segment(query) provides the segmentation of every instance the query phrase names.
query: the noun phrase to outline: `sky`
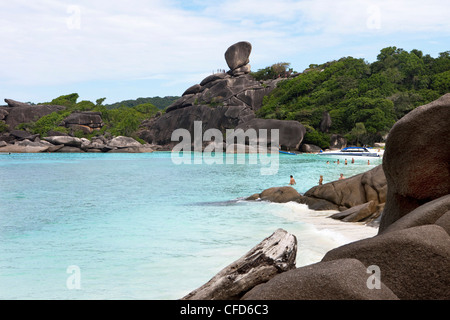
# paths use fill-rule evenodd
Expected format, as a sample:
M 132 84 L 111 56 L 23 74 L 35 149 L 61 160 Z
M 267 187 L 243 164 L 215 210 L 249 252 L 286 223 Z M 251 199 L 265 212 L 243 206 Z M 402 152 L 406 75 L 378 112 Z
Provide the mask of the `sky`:
M 295 71 L 301 72 L 311 64 L 319 64 L 349 56 L 373 62 L 383 47 L 394 46 L 409 51 L 415 48 L 436 58 L 440 52 L 450 51 L 450 1 L 446 0 L 299 0 L 282 0 L 278 1 L 256 0 L 185 1 L 181 0 L 70 0 L 0 0 L 0 105 L 5 98 L 24 102 L 43 103 L 65 94 L 78 93 L 81 100 L 94 100 L 105 97 L 105 104 L 142 97 L 179 96 L 189 87 L 200 82 L 207 76 L 219 69 L 229 70 L 223 55 L 228 47 L 239 41 L 249 41 L 252 45 L 250 64 L 253 72 L 279 62 L 288 62 Z

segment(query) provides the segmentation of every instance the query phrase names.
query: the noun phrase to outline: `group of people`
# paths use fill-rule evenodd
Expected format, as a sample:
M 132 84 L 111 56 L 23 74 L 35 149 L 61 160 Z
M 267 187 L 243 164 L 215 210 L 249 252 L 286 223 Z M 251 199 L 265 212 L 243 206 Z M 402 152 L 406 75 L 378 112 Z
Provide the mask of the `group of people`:
M 295 185 L 296 183 L 295 178 L 294 180 L 293 175 L 290 175 L 290 180 L 289 185 Z M 320 175 L 318 185 L 322 185 L 323 183 L 323 175 Z M 346 179 L 345 178 L 343 174 L 344 173 L 341 173 L 339 179 L 340 180 Z M 340 164 L 340 160 L 338 159 L 335 161 L 332 162 L 335 163 Z M 352 158 L 351 161 L 352 164 L 356 163 L 355 162 L 354 158 Z M 347 165 L 348 163 L 347 159 L 345 159 L 344 164 Z M 370 165 L 370 160 L 368 160 L 367 164 Z M 328 164 L 331 162 L 329 161 L 325 162 Z
M 335 163 L 340 164 L 340 160 L 338 158 L 337 161 L 333 161 L 333 163 Z M 355 162 L 354 158 L 352 158 L 351 163 L 354 164 Z M 344 164 L 347 165 L 348 163 L 347 159 L 345 159 Z M 368 160 L 367 164 L 370 165 L 370 160 Z M 325 163 L 329 164 L 330 162 L 328 161 Z
M 293 179 L 293 175 L 290 175 L 290 180 L 289 185 L 296 185 L 296 182 L 294 178 Z M 323 175 L 320 175 L 319 182 L 318 184 L 321 185 L 323 184 Z M 339 179 L 340 180 L 341 180 L 345 179 L 342 173 L 341 172 Z

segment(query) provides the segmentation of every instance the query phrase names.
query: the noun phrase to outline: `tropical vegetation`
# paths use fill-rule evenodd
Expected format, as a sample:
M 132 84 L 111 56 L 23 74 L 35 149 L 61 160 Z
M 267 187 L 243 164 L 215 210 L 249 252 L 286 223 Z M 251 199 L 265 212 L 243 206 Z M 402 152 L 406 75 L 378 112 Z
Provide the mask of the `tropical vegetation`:
M 303 142 L 316 144 L 323 148 L 328 147 L 331 134 L 344 135 L 352 144 L 370 144 L 382 140 L 396 121 L 418 106 L 431 102 L 446 93 L 450 92 L 450 51 L 442 52 L 436 59 L 418 50 L 407 51 L 396 47 L 388 47 L 381 50 L 375 62 L 369 63 L 362 59 L 348 57 L 318 65 L 314 64 L 297 76 L 280 82 L 275 90 L 264 99 L 262 108 L 257 113 L 257 117 L 299 121 L 308 129 Z M 320 125 L 325 111 L 331 118 L 331 127 L 320 131 Z M 272 66 L 256 72 L 262 78 L 274 74 Z M 288 64 L 283 64 L 287 70 Z M 279 68 L 280 64 L 273 66 Z

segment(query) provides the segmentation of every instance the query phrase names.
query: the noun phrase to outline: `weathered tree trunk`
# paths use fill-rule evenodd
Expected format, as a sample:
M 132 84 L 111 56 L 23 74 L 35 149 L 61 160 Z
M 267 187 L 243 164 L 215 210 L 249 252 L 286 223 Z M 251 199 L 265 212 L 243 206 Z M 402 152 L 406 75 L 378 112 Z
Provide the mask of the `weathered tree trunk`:
M 242 257 L 226 267 L 212 278 L 209 282 L 185 296 L 181 300 L 226 300 L 239 299 L 248 291 L 257 285 L 266 282 L 275 275 L 295 268 L 295 263 L 297 248 L 297 241 L 296 237 L 282 229 L 278 229 L 270 236 L 265 239 Z

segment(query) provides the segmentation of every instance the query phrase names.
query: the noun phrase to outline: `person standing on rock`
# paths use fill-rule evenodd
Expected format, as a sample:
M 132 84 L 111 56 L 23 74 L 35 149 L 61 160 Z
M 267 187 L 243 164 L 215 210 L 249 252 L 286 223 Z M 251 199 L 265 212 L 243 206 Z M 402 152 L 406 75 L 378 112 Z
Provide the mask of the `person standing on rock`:
M 319 184 L 320 185 L 324 184 L 323 183 L 323 175 L 320 175 Z
M 296 185 L 296 182 L 292 175 L 290 175 L 290 180 L 289 185 Z

